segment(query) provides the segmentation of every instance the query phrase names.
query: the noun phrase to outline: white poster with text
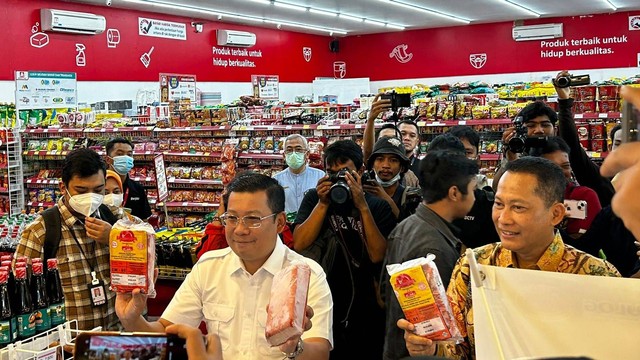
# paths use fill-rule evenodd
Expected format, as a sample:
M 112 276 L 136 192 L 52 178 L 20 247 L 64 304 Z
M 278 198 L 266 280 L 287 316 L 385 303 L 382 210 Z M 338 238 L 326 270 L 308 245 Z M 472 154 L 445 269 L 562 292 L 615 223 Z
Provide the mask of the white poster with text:
M 144 36 L 155 37 L 179 40 L 187 40 L 187 29 L 186 24 L 154 19 L 138 17 L 138 23 L 139 35 Z

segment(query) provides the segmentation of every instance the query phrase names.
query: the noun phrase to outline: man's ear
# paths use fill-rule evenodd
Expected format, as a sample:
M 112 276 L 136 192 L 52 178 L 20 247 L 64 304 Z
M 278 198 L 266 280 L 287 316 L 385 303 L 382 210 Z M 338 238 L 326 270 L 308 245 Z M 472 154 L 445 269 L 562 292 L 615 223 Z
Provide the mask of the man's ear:
M 452 201 L 457 201 L 460 199 L 461 195 L 461 194 L 457 186 L 451 186 L 448 191 L 448 199 Z
M 60 181 L 59 184 L 59 188 L 62 194 L 64 195 L 66 191 L 66 187 L 64 183 L 65 182 Z
M 283 212 L 277 214 L 276 217 L 277 228 L 277 232 L 280 233 L 283 231 L 286 224 L 286 212 L 283 211 Z
M 550 210 L 551 212 L 551 221 L 553 225 L 554 226 L 558 225 L 564 218 L 566 213 L 566 208 L 563 203 L 557 203 L 553 204 Z

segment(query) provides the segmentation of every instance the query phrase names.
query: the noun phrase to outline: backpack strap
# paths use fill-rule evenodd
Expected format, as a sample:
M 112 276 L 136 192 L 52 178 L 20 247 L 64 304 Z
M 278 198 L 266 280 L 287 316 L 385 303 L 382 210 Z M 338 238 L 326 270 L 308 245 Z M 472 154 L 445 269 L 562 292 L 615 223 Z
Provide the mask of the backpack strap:
M 100 216 L 101 219 L 107 222 L 111 225 L 114 225 L 118 220 L 118 219 L 106 205 L 102 204 L 101 204 L 98 209 Z
M 55 258 L 56 256 L 62 234 L 61 217 L 58 207 L 56 205 L 42 212 L 45 228 L 45 238 L 43 248 L 44 261 L 50 258 Z

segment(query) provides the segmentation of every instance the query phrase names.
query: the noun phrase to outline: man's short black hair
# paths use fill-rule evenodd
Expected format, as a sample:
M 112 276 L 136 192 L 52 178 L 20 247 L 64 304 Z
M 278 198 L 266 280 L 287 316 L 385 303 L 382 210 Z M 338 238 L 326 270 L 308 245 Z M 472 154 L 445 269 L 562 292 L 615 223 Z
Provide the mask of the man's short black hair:
M 478 173 L 478 166 L 476 161 L 468 159 L 463 153 L 444 151 L 429 151 L 420 163 L 420 185 L 423 191 L 423 200 L 428 204 L 434 203 L 447 197 L 449 190 L 452 186 L 456 186 L 462 194 L 467 195 L 467 189 L 469 182 L 473 180 Z
M 616 124 L 610 131 L 610 133 L 609 133 L 611 141 L 613 142 L 614 140 L 615 133 L 619 130 L 621 130 L 621 124 Z
M 507 172 L 533 175 L 537 179 L 537 184 L 534 191 L 545 203 L 548 208 L 557 202 L 563 203 L 564 198 L 564 194 L 567 182 L 561 168 L 551 161 L 540 157 L 526 156 L 516 160 L 508 162 L 505 168 L 505 173 Z M 503 181 L 504 177 L 499 180 Z
M 553 136 L 547 138 L 546 144 L 542 147 L 531 148 L 529 152 L 529 156 L 535 156 L 539 157 L 544 155 L 553 153 L 557 151 L 563 152 L 570 155 L 570 148 L 566 142 L 562 138 Z
M 130 140 L 123 138 L 114 138 L 107 142 L 106 147 L 106 154 L 111 157 L 111 152 L 115 145 L 120 143 L 121 144 L 128 144 L 133 150 L 134 146 L 133 144 Z
M 85 148 L 81 148 L 71 151 L 65 158 L 63 165 L 61 178 L 63 183 L 68 186 L 70 180 L 75 176 L 82 178 L 87 178 L 97 174 L 100 170 L 105 178 L 107 167 L 102 157 L 93 150 Z
M 523 118 L 523 122 L 525 123 L 537 117 L 546 115 L 554 126 L 557 122 L 558 118 L 557 113 L 550 107 L 541 101 L 535 101 L 522 109 L 515 117 L 521 116 Z
M 416 129 L 417 134 L 420 134 L 419 128 L 415 121 L 409 120 L 403 120 L 397 123 L 397 127 L 399 130 L 400 126 L 400 125 L 405 124 L 410 125 L 415 127 Z
M 338 140 L 333 143 L 324 149 L 323 158 L 323 163 L 325 164 L 325 168 L 341 163 L 345 163 L 350 160 L 354 163 L 356 170 L 360 170 L 363 164 L 363 155 L 362 150 L 353 140 Z
M 433 151 L 448 151 L 458 153 L 465 155 L 466 153 L 464 145 L 460 139 L 452 134 L 447 133 L 440 135 L 436 136 L 429 144 L 427 151 L 427 153 Z
M 227 209 L 229 196 L 232 192 L 241 193 L 254 193 L 262 191 L 265 191 L 267 196 L 269 209 L 274 213 L 279 213 L 285 211 L 285 195 L 283 187 L 278 182 L 278 181 L 268 176 L 251 171 L 240 172 L 227 186 L 222 201 Z
M 460 139 L 466 139 L 471 145 L 475 147 L 477 151 L 479 151 L 480 139 L 479 135 L 472 127 L 464 125 L 457 125 L 449 129 L 448 133 L 455 136 Z
M 401 134 L 395 124 L 391 123 L 385 123 L 377 130 L 375 138 L 378 139 L 380 135 L 381 132 L 386 129 L 393 129 L 395 132 L 395 137 L 401 138 Z

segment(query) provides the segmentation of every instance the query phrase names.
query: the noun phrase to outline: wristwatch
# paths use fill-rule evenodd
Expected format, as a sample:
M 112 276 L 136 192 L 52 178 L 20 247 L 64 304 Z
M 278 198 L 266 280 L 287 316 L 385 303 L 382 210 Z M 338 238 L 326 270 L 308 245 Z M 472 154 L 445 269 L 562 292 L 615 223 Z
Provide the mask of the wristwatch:
M 300 339 L 299 337 L 298 342 L 294 351 L 290 353 L 287 353 L 283 352 L 283 355 L 285 355 L 285 359 L 294 359 L 300 355 L 303 351 L 304 350 L 303 343 L 303 342 L 301 338 Z

